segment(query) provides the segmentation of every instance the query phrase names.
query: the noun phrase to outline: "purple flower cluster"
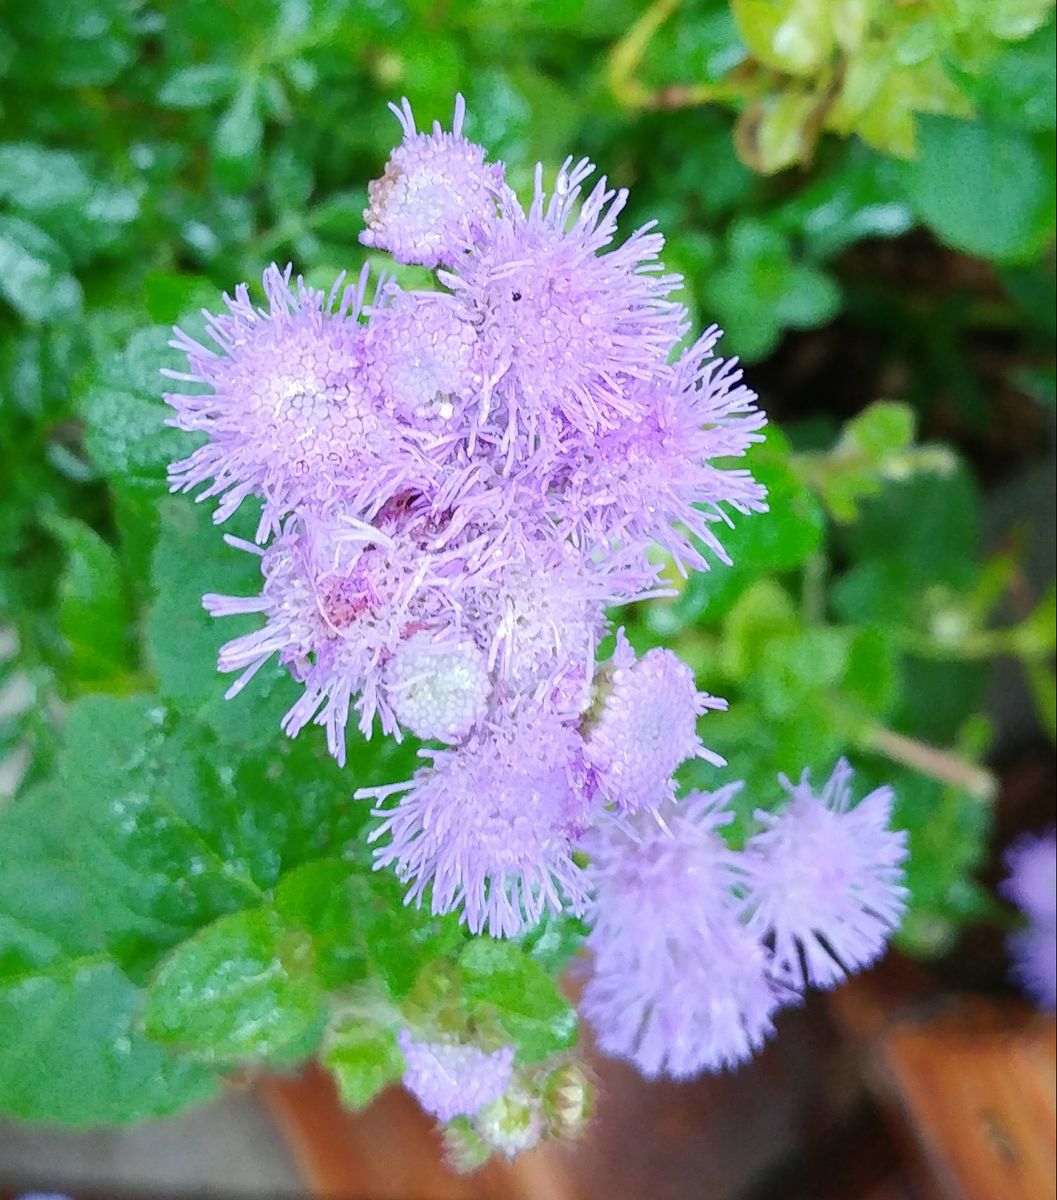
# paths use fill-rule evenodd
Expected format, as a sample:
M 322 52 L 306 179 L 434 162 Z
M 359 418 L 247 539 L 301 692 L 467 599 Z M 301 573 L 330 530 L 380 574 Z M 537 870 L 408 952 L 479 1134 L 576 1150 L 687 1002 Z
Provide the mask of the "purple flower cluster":
M 1003 894 L 1026 916 L 1025 926 L 1010 936 L 1009 945 L 1014 977 L 1042 1008 L 1052 1011 L 1057 1005 L 1057 835 L 1052 830 L 1049 834 L 1035 837 L 1026 836 L 1014 844 L 1005 856 L 1009 874 L 1002 886 Z
M 804 781 L 743 854 L 731 855 L 720 837 L 729 790 L 676 802 L 675 770 L 690 757 L 723 764 L 698 738 L 699 718 L 726 703 L 698 691 L 690 668 L 664 648 L 637 656 L 619 630 L 609 659 L 597 662 L 610 607 L 666 593 L 659 556 L 685 572 L 729 561 L 715 531 L 736 516 L 766 511 L 765 492 L 748 471 L 730 466 L 761 438 L 765 420 L 735 361 L 716 358 L 717 328 L 688 343 L 689 322 L 652 223 L 617 238 L 628 194 L 593 176 L 590 162 L 566 160 L 548 192 L 540 166 L 527 208 L 506 184 L 504 167 L 463 136 L 464 103 L 457 99 L 452 131 L 419 132 L 407 101 L 396 112 L 404 137 L 370 191 L 363 242 L 402 263 L 435 270 L 435 290 L 405 290 L 385 276 L 319 291 L 273 265 L 264 273 L 264 307 L 242 285 L 207 322 L 209 346 L 175 331 L 188 368 L 170 376 L 191 387 L 168 396 L 175 426 L 200 436 L 198 448 L 171 468 L 171 487 L 214 502 L 218 524 L 251 498 L 260 508 L 255 542 L 227 539 L 260 559 L 260 589 L 253 597 L 205 596 L 211 615 L 257 614 L 259 627 L 223 645 L 218 663 L 236 695 L 265 664 L 278 661 L 303 689 L 282 722 L 291 737 L 312 723 L 324 726 L 330 753 L 344 763 L 347 726 L 430 742 L 412 779 L 358 792 L 376 802 L 376 866 L 392 868 L 407 885 L 407 901 L 459 914 L 472 932 L 514 937 L 552 911 L 591 915 L 597 971 L 584 1002 L 608 1046 L 649 1070 L 681 1074 L 740 1060 L 763 1040 L 776 1007 L 807 980 L 827 985 L 876 954 L 899 914 L 901 840 L 884 832 L 890 798 L 880 792 L 849 812 L 841 773 L 817 801 Z M 456 1111 L 433 1085 L 453 1064 L 452 1051 L 407 1044 L 408 1080 L 438 1113 Z M 502 1075 L 495 1061 L 468 1062 L 472 1075 Z
M 697 738 L 698 717 L 725 704 L 697 691 L 690 670 L 665 649 L 637 658 L 622 636 L 609 662 L 595 662 L 609 608 L 666 591 L 652 546 L 660 545 L 682 571 L 726 558 L 713 529 L 735 515 L 765 510 L 764 490 L 746 471 L 723 465 L 761 439 L 762 415 L 735 362 L 715 358 L 716 329 L 679 351 L 688 330 L 687 311 L 673 296 L 682 282 L 658 261 L 664 239 L 648 225 L 620 242 L 616 226 L 628 194 L 591 177 L 591 163 L 566 161 L 548 193 L 539 167 L 531 202 L 524 208 L 484 150 L 464 139 L 460 98 L 451 131 L 418 132 L 408 103 L 396 111 L 405 136 L 370 189 L 364 242 L 403 263 L 438 269 L 436 291 L 404 291 L 390 279 L 335 284 L 326 295 L 274 266 L 265 271 L 263 308 L 240 286 L 223 314 L 207 316 L 208 347 L 178 330 L 173 344 L 187 355 L 187 370 L 173 376 L 191 387 L 169 396 L 176 426 L 205 436 L 197 450 L 171 468 L 172 487 L 215 502 L 218 523 L 251 497 L 261 504 L 256 544 L 228 539 L 260 558 L 261 590 L 252 597 L 205 596 L 212 615 L 259 614 L 261 625 L 223 646 L 218 667 L 234 676 L 233 696 L 267 663 L 278 660 L 303 688 L 282 724 L 288 735 L 319 723 L 336 760 L 345 761 L 347 725 L 433 742 L 413 779 L 369 792 L 379 804 L 377 863 L 392 866 L 407 883 L 409 900 L 460 912 L 472 931 L 514 936 L 549 911 L 582 910 L 587 893 L 576 841 L 610 806 L 624 813 L 656 808 L 674 796 L 673 771 L 689 756 L 720 762 Z
M 819 795 L 812 790 L 807 772 L 795 786 L 783 780 L 791 798 L 783 810 L 755 813 L 759 829 L 739 852 L 729 848 L 720 831 L 735 818 L 729 806 L 741 783 L 667 802 L 657 810 L 628 819 L 615 814 L 595 826 L 585 842 L 591 854 L 588 946 L 593 951 L 593 972 L 583 992 L 582 1007 L 605 1053 L 632 1061 L 644 1075 L 684 1078 L 738 1064 L 762 1046 L 779 1008 L 798 1001 L 807 983 L 830 988 L 877 958 L 900 921 L 906 898 L 901 865 L 906 856 L 906 833 L 889 829 L 893 794 L 883 787 L 851 806 L 851 769 L 841 761 Z

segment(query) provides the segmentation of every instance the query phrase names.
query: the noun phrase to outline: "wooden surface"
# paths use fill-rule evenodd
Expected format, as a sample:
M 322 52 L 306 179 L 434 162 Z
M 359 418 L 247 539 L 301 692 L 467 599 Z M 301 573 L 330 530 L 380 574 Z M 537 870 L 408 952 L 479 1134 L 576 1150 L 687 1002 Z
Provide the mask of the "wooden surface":
M 1054 1019 L 1011 997 L 947 996 L 930 991 L 927 973 L 907 965 L 853 981 L 833 997 L 834 1018 L 860 1050 L 864 1076 L 889 1113 L 907 1165 L 923 1196 L 936 1200 L 1053 1200 L 1057 1191 L 1057 1036 Z

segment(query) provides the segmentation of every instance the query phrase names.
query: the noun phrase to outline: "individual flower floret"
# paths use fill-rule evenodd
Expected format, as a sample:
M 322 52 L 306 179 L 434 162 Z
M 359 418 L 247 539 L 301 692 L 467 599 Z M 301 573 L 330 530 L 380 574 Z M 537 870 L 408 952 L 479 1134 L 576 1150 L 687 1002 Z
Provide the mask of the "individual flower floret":
M 591 797 L 585 794 L 579 735 L 549 715 L 531 707 L 479 728 L 459 749 L 420 752 L 432 761 L 406 783 L 364 790 L 356 795 L 381 799 L 406 791 L 396 807 L 376 810 L 381 822 L 370 838 L 387 840 L 376 851 L 376 867 L 394 866 L 399 877 L 410 884 L 406 900 L 420 905 L 429 890 L 431 911 L 438 915 L 458 909 L 471 932 L 511 937 L 537 924 L 545 911 L 579 910 L 584 900 L 582 873 L 574 861 L 570 838 L 582 830 Z
M 697 719 L 708 710 L 726 710 L 726 701 L 697 692 L 692 672 L 672 651 L 654 648 L 638 660 L 620 629 L 612 658 L 600 675 L 601 701 L 596 715 L 589 721 L 585 741 L 585 759 L 595 770 L 601 795 L 624 811 L 632 811 L 642 806 L 655 807 L 674 797 L 673 771 L 685 760 L 697 756 L 721 767 L 725 760 L 705 748 L 697 734 Z
M 417 1040 L 406 1028 L 398 1034 L 398 1043 L 405 1061 L 403 1084 L 415 1097 L 425 1111 L 444 1122 L 462 1116 L 472 1116 L 501 1097 L 510 1085 L 513 1070 L 514 1048 L 511 1044 L 490 1052 L 466 1043 Z
M 634 381 L 667 377 L 666 358 L 685 332 L 685 310 L 668 297 L 682 283 L 679 276 L 660 274 L 659 254 L 664 239 L 645 225 L 621 245 L 609 251 L 628 193 L 609 189 L 603 178 L 580 204 L 581 187 L 594 168 L 585 159 L 573 166 L 570 158 L 559 172 L 553 193 L 548 199 L 543 189 L 541 168 L 537 168 L 534 199 L 527 214 L 510 202 L 471 255 L 441 276 L 477 325 L 487 364 L 485 391 L 477 418 L 481 424 L 494 406 L 511 460 L 524 457 L 538 440 L 551 440 L 550 452 L 557 453 L 562 437 L 570 430 L 593 433 L 637 412 L 630 390 Z
M 733 1065 L 752 1055 L 772 1030 L 772 1018 L 783 999 L 767 975 L 768 955 L 764 945 L 740 923 L 733 890 L 740 879 L 736 858 L 717 831 L 733 818 L 727 807 L 740 783 L 711 794 L 696 794 L 681 802 L 669 801 L 655 812 L 601 822 L 583 842 L 592 859 L 588 871 L 592 894 L 587 918 L 592 927 L 587 942 L 595 961 L 580 1004 L 603 1052 L 633 1062 L 646 1077 L 661 1075 L 683 1078 Z
M 1052 1010 L 1057 1006 L 1057 852 L 1057 836 L 1051 831 L 1048 835 L 1022 838 L 1007 852 L 1006 863 L 1009 872 L 1000 889 L 1028 918 L 1026 926 L 1009 937 L 1009 949 L 1013 962 L 1013 975 L 1024 989 L 1044 1008 Z
M 389 105 L 403 128 L 404 139 L 391 155 L 382 176 L 368 185 L 369 207 L 363 212 L 367 228 L 360 236 L 362 244 L 389 252 L 398 262 L 435 268 L 439 264 L 452 265 L 495 219 L 497 201 L 506 194 L 502 164 L 486 164 L 484 150 L 461 136 L 466 107 L 461 94 L 456 99 L 451 133 L 445 133 L 437 122 L 431 134 L 418 133 L 410 104 L 405 97 L 400 107 Z
M 165 397 L 177 414 L 170 423 L 184 430 L 206 434 L 206 443 L 170 468 L 172 490 L 188 491 L 205 485 L 198 499 L 220 497 L 214 520 L 225 521 L 250 494 L 265 500 L 258 536 L 259 541 L 277 532 L 283 516 L 299 508 L 324 510 L 340 498 L 357 515 L 370 515 L 403 481 L 420 478 L 426 464 L 391 419 L 377 409 L 364 385 L 357 318 L 363 303 L 366 273 L 356 285 L 342 289 L 339 281 L 328 296 L 306 286 L 300 278 L 292 286 L 289 266 L 284 273 L 273 265 L 263 273 L 268 310 L 255 308 L 244 284 L 227 300 L 228 314 L 207 316 L 207 329 L 218 350 L 208 349 L 177 328 L 172 346 L 188 355 L 188 372 L 166 371 L 168 377 L 206 387 L 201 394 L 170 393 Z
M 383 408 L 404 425 L 431 434 L 455 431 L 461 436 L 464 432 L 461 420 L 463 407 L 481 390 L 481 376 L 477 366 L 478 334 L 449 294 L 418 292 L 408 293 L 389 288 L 384 295 L 384 303 L 372 309 L 364 340 L 364 359 L 367 384 Z
M 766 511 L 766 491 L 747 471 L 717 466 L 717 460 L 742 456 L 752 443 L 761 441 L 765 417 L 755 406 L 756 395 L 744 385 L 736 360 L 721 361 L 711 354 L 720 333 L 713 326 L 676 364 L 673 383 L 646 381 L 635 385 L 638 412 L 598 436 L 572 438 L 555 471 L 551 495 L 555 520 L 587 545 L 641 545 L 655 542 L 669 552 L 685 575 L 687 568 L 706 569 L 710 565 L 701 548 L 726 564 L 730 561 L 714 531 L 716 523 L 731 522 L 725 508 L 744 514 Z
M 878 788 L 852 807 L 852 768 L 841 759 L 819 796 L 813 792 L 807 770 L 796 786 L 782 779 L 792 799 L 780 814 L 758 811 L 755 817 L 765 828 L 750 839 L 744 856 L 746 904 L 751 927 L 761 936 L 773 940 L 775 977 L 797 989 L 807 983 L 830 988 L 880 956 L 892 931 L 900 924 L 907 898 L 902 865 L 907 855 L 907 834 L 889 827 L 894 797 L 890 787 Z
M 385 668 L 385 694 L 398 722 L 420 738 L 454 743 L 466 736 L 485 715 L 491 690 L 491 683 L 484 653 L 470 640 L 452 642 L 428 631 L 419 631 L 398 646 Z

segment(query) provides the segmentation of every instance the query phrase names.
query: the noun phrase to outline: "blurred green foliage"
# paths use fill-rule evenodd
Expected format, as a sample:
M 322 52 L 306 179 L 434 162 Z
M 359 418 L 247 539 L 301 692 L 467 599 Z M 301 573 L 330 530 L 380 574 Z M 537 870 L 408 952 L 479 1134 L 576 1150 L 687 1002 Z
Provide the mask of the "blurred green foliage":
M 350 800 L 354 787 L 407 776 L 414 751 L 377 740 L 352 747 L 348 772 L 337 772 L 311 730 L 290 744 L 277 731 L 293 685 L 276 670 L 230 704 L 214 666 L 222 631 L 199 608 L 202 592 L 251 589 L 256 564 L 222 544 L 203 509 L 166 497 L 165 467 L 188 443 L 166 424 L 159 367 L 173 362 L 167 330 L 273 260 L 291 260 L 319 283 L 358 266 L 365 181 L 377 175 L 398 131 L 383 103 L 406 92 L 422 121 L 448 117 L 456 89 L 467 93 L 473 135 L 518 169 L 586 151 L 633 193 L 631 221 L 659 218 L 696 316 L 727 328 L 726 350 L 752 361 L 796 345 L 788 331 L 869 342 L 897 385 L 898 402 L 856 390 L 833 416 L 834 383 L 812 405 L 774 393 L 788 418 L 750 461 L 771 492 L 772 514 L 740 522 L 725 540 L 736 565 L 675 582 L 678 594 L 620 615 L 636 645 L 673 644 L 732 711 L 705 718 L 705 741 L 730 759 L 724 778 L 746 778 L 743 815 L 776 799 L 775 775 L 852 756 L 866 783 L 892 781 L 911 840 L 913 906 L 901 939 L 913 952 L 938 953 L 990 903 L 973 878 L 984 857 L 994 788 L 980 708 L 988 661 L 1003 654 L 1023 663 L 1044 727 L 1053 735 L 1054 592 L 999 620 L 1019 566 L 1015 552 L 982 559 L 979 487 L 954 448 L 917 439 L 943 406 L 951 427 L 986 445 L 1003 420 L 988 399 L 998 385 L 1021 397 L 1027 411 L 1053 404 L 1054 21 L 1043 0 L 734 0 L 528 0 L 519 6 L 487 0 L 235 0 L 231 3 L 49 0 L 4 10 L 0 32 L 0 768 L 8 801 L 0 800 L 0 1111 L 73 1124 L 166 1114 L 209 1095 L 233 1064 L 324 1058 L 349 1104 L 362 1105 L 401 1071 L 394 1032 L 409 1015 L 445 1031 L 516 1043 L 524 1069 L 547 1070 L 575 1041 L 575 1020 L 552 979 L 580 942 L 575 922 L 552 922 L 518 946 L 468 942 L 458 924 L 402 908 L 394 880 L 369 871 L 366 807 Z M 983 381 L 969 350 L 988 338 L 1007 347 L 997 376 Z M 952 282 L 931 291 L 912 268 L 922 247 Z M 887 241 L 903 238 L 900 271 L 873 270 Z M 710 788 L 722 776 L 696 763 L 685 782 Z M 921 230 L 975 261 L 935 251 Z

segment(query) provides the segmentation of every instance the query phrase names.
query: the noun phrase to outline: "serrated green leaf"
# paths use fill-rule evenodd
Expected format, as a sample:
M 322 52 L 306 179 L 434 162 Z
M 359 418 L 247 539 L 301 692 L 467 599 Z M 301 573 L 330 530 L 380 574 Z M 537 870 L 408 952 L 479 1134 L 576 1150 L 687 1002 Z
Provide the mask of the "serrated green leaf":
M 102 895 L 84 881 L 76 852 L 84 850 L 79 815 L 67 790 L 53 787 L 36 789 L 0 813 L 0 959 L 0 1110 L 22 1119 L 77 1124 L 130 1121 L 175 1112 L 212 1095 L 217 1085 L 209 1071 L 177 1062 L 142 1036 L 138 1020 L 140 991 L 106 952 L 111 934 Z
M 275 913 L 265 909 L 252 909 L 221 918 L 178 947 L 163 963 L 149 985 L 143 1019 L 148 1036 L 159 1042 L 174 1045 L 207 1061 L 288 1060 L 292 1048 L 308 1053 L 322 1034 L 327 1014 L 324 994 L 312 971 L 311 946 L 308 936 L 287 926 Z
M 15 978 L 0 978 L 0 1111 L 20 1119 L 72 1125 L 127 1122 L 169 1115 L 212 1097 L 218 1089 L 215 1077 L 205 1067 L 178 1061 L 142 1036 L 138 1029 L 139 992 L 113 962 L 88 959 L 63 961 Z
M 169 463 L 190 453 L 199 442 L 194 437 L 173 429 L 165 424 L 171 412 L 162 400 L 165 382 L 160 373 L 162 367 L 179 368 L 179 355 L 167 346 L 172 333 L 168 327 L 151 327 L 136 333 L 122 351 L 109 357 L 89 380 L 77 404 L 86 423 L 85 444 L 93 463 L 114 482 L 134 484 L 161 496 L 167 490 L 166 471 Z

